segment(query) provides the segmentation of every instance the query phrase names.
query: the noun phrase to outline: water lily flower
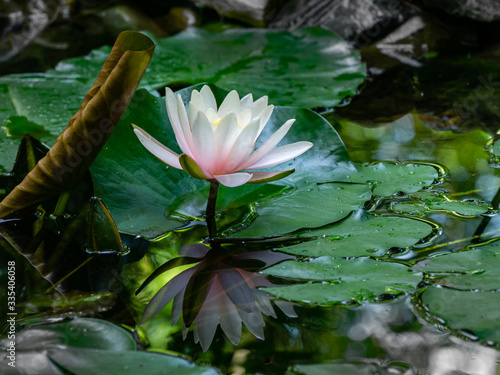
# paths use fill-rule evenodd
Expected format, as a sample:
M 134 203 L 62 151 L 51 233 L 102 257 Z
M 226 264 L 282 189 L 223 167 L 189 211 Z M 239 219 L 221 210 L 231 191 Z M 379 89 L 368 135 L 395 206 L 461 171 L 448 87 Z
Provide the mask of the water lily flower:
M 183 170 L 194 177 L 211 181 L 216 181 L 228 187 L 233 187 L 249 183 L 257 183 L 277 180 L 293 173 L 294 169 L 278 172 L 252 172 L 260 169 L 269 168 L 297 157 L 313 146 L 311 142 L 303 141 L 276 147 L 290 129 L 295 119 L 288 120 L 281 127 L 255 150 L 256 142 L 271 116 L 274 106 L 268 104 L 268 97 L 264 96 L 255 101 L 251 93 L 240 99 L 237 91 L 231 91 L 218 108 L 213 92 L 206 84 L 200 91 L 192 90 L 188 112 L 180 95 L 176 96 L 168 87 L 166 91 L 166 103 L 168 115 L 178 144 L 182 151 L 180 155 L 163 145 L 138 126 L 132 125 L 135 133 L 146 149 L 169 166 Z

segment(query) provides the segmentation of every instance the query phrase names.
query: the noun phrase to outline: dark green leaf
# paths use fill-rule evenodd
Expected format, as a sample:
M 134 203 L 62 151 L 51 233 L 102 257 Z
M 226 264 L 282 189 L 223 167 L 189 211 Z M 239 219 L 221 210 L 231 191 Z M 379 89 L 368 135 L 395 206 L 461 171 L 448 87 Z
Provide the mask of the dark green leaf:
M 292 261 L 283 262 L 264 271 L 267 274 L 279 277 L 308 280 L 306 284 L 298 284 L 279 287 L 267 288 L 265 290 L 280 297 L 290 300 L 319 304 L 338 303 L 349 301 L 374 301 L 380 294 L 389 294 L 394 295 L 413 290 L 422 279 L 422 273 L 412 273 L 409 268 L 401 264 L 377 261 L 367 258 L 345 259 L 336 259 L 332 257 L 324 256 L 306 262 Z

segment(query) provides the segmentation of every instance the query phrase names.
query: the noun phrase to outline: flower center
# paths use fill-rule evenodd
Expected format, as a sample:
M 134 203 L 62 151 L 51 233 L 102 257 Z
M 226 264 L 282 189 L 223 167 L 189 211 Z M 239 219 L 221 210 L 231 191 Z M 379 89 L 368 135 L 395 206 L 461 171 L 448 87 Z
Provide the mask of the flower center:
M 218 126 L 218 125 L 222 118 L 220 117 L 214 121 L 213 122 L 214 125 L 217 126 Z M 241 125 L 238 121 L 238 125 L 239 127 L 243 127 L 245 126 Z

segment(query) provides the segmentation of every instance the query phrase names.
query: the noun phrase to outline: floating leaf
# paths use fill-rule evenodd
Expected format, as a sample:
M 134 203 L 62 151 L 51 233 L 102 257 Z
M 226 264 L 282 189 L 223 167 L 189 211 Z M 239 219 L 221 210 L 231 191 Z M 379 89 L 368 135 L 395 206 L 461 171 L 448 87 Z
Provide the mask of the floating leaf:
M 0 341 L 0 346 L 3 350 L 2 358 L 3 374 L 9 375 L 24 374 L 48 374 L 61 375 L 70 372 L 74 374 L 97 374 L 102 373 L 139 374 L 163 374 L 167 372 L 186 375 L 213 375 L 219 372 L 209 367 L 197 366 L 181 358 L 151 352 L 137 351 L 135 341 L 130 333 L 119 327 L 106 321 L 86 318 L 79 318 L 68 322 L 35 326 L 31 328 L 26 328 L 16 333 L 15 356 L 15 367 L 7 366 L 9 361 L 7 357 L 10 340 L 6 338 Z
M 320 116 L 306 109 L 276 106 L 261 138 L 266 139 L 290 118 L 296 118 L 295 122 L 282 144 L 305 140 L 313 141 L 314 147 L 294 160 L 274 168 L 295 168 L 296 172 L 282 180 L 264 185 L 245 185 L 234 188 L 221 187 L 217 210 L 226 212 L 221 220 L 225 229 L 224 234 L 229 235 L 248 226 L 244 235 L 265 236 L 286 233 L 300 228 L 324 225 L 341 219 L 370 199 L 369 189 L 373 186 L 370 182 L 375 174 L 382 183 L 374 188 L 389 195 L 408 188 L 413 191 L 431 184 L 437 177 L 438 173 L 434 167 L 425 165 L 403 165 L 387 163 L 370 167 L 357 166 L 351 162 L 344 146 L 334 129 Z M 179 150 L 166 112 L 164 99 L 153 97 L 145 91 L 139 89 L 122 121 L 123 125 L 118 127 L 91 169 L 95 186 L 95 193 L 106 201 L 120 231 L 149 238 L 157 237 L 172 229 L 189 225 L 191 221 L 202 220 L 208 194 L 207 183 L 189 176 L 183 171 L 167 167 L 143 148 L 128 125 L 135 123 L 172 150 Z M 192 89 L 201 89 L 200 85 L 178 91 L 187 105 Z M 211 86 L 219 103 L 228 93 Z M 319 217 L 310 218 L 311 207 L 322 208 Z M 274 224 L 280 221 L 280 226 L 274 229 L 265 224 L 268 220 Z M 287 206 L 287 210 L 279 212 L 282 218 L 277 218 L 278 206 Z M 327 183 L 346 180 L 356 181 L 350 184 Z M 293 207 L 294 211 L 286 212 Z
M 411 195 L 411 201 L 399 202 L 393 202 L 390 206 L 391 209 L 400 213 L 423 214 L 430 211 L 447 212 L 460 216 L 477 216 L 485 213 L 489 211 L 489 207 L 485 204 L 481 202 L 467 200 L 461 201 L 451 199 L 444 194 L 438 192 L 427 191 L 423 192 L 417 193 Z
M 297 284 L 278 287 L 266 288 L 265 290 L 282 298 L 289 300 L 320 304 L 339 303 L 349 301 L 375 301 L 378 296 L 384 294 L 394 295 L 413 290 L 422 279 L 422 273 L 412 273 L 409 268 L 401 264 L 377 261 L 369 258 L 340 259 L 324 256 L 306 262 L 296 261 L 287 261 L 265 270 L 266 274 L 279 277 L 307 280 L 306 284 Z
M 428 318 L 432 319 L 435 317 L 427 315 L 429 313 L 444 320 L 446 326 L 454 330 L 464 330 L 472 333 L 482 340 L 490 340 L 500 344 L 500 292 L 473 292 L 449 289 L 432 286 L 427 289 L 422 295 L 422 302 L 426 310 L 422 313 Z
M 500 290 L 500 249 L 500 240 L 492 243 L 468 248 L 464 251 L 446 254 L 442 254 L 416 264 L 413 269 L 429 273 L 438 276 L 449 276 L 444 280 L 445 285 L 456 289 L 476 291 L 477 290 Z
M 399 192 L 412 193 L 416 192 L 423 188 L 431 185 L 439 176 L 437 169 L 433 165 L 420 164 L 398 163 L 386 163 L 378 162 L 373 164 L 365 166 L 358 166 L 356 173 L 349 174 L 342 178 L 343 181 L 362 183 L 370 183 L 373 187 L 373 194 L 377 196 L 387 197 L 395 194 Z
M 348 257 L 371 256 L 378 257 L 383 255 L 393 248 L 402 249 L 411 246 L 432 233 L 432 226 L 426 222 L 403 217 L 375 216 L 360 210 L 341 222 L 327 227 L 304 232 L 300 236 L 313 239 L 296 245 L 279 248 L 279 250 L 290 254 L 314 257 L 328 255 L 338 257 Z
M 133 234 L 139 234 L 151 238 L 186 224 L 179 217 L 187 218 L 187 223 L 195 216 L 200 216 L 205 209 L 208 190 L 202 188 L 207 186 L 207 182 L 190 177 L 183 171 L 168 167 L 153 156 L 140 144 L 129 125 L 133 123 L 143 127 L 147 132 L 173 150 L 178 149 L 173 132 L 166 113 L 164 99 L 155 98 L 143 90 L 139 90 L 121 122 L 123 126 L 119 125 L 105 148 L 91 168 L 95 186 L 96 195 L 104 199 L 120 231 Z M 338 165 L 340 169 L 350 169 L 354 168 L 350 161 L 342 142 L 330 125 L 322 117 L 307 109 L 287 107 L 275 107 L 273 114 L 262 133 L 261 139 L 266 139 L 288 119 L 293 118 L 297 120 L 282 143 L 290 143 L 306 139 L 312 140 L 316 145 L 305 154 L 287 163 L 286 168 L 296 168 L 297 172 L 283 180 L 271 184 L 277 189 L 266 188 L 268 193 L 278 193 L 291 182 L 301 187 L 310 185 L 316 179 L 315 172 L 319 169 L 327 170 Z M 253 200 L 235 201 L 235 198 L 249 195 L 256 196 L 253 192 L 264 191 L 261 185 L 246 185 L 234 188 L 220 188 L 221 203 L 230 205 L 234 208 L 243 204 L 251 210 L 249 205 Z M 173 198 L 181 196 L 185 203 L 184 212 L 173 212 L 178 203 Z M 200 85 L 179 91 L 185 101 L 189 97 L 192 89 L 201 89 Z M 213 87 L 216 98 L 220 101 L 228 93 Z M 171 216 L 165 218 L 165 209 Z M 224 210 L 220 203 L 217 210 Z
M 366 74 L 366 67 L 361 61 L 359 53 L 352 50 L 344 40 L 329 31 L 317 28 L 298 30 L 292 32 L 266 29 L 234 29 L 215 34 L 197 28 L 190 28 L 172 37 L 153 40 L 157 45 L 154 58 L 140 85 L 153 91 L 170 84 L 212 82 L 228 90 L 237 89 L 241 95 L 251 92 L 256 96 L 268 95 L 274 104 L 310 107 L 331 107 L 337 105 L 347 96 L 355 95 Z M 44 73 L 18 74 L 0 77 L 0 131 L 11 116 L 24 116 L 31 122 L 43 127 L 49 134 L 38 139 L 51 145 L 67 124 L 69 118 L 76 112 L 85 92 L 89 90 L 110 51 L 110 47 L 102 47 L 91 52 L 88 56 L 69 59 L 61 62 L 55 68 Z M 18 141 L 6 132 L 0 135 L 0 156 L 0 171 L 11 171 Z
M 257 219 L 246 229 L 236 234 L 240 237 L 253 237 L 266 235 L 270 236 L 277 233 L 287 233 L 302 228 L 310 228 L 319 227 L 342 219 L 349 213 L 362 207 L 371 197 L 370 186 L 361 184 L 329 183 L 330 184 L 312 185 L 298 190 L 292 193 L 273 200 L 268 203 L 256 207 Z
M 111 134 L 126 108 L 151 58 L 155 46 L 150 39 L 138 32 L 128 31 L 120 34 L 94 84 L 85 97 L 77 113 L 71 118 L 67 127 L 47 154 L 16 188 L 0 203 L 0 217 L 6 217 L 18 211 L 33 207 L 48 198 L 71 188 L 76 181 L 85 173 Z

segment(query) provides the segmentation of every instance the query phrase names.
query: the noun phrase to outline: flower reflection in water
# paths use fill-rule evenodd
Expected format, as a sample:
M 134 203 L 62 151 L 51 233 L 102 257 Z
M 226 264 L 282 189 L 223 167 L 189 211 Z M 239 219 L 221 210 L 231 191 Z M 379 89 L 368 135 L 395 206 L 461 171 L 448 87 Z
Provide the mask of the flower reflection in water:
M 200 342 L 203 352 L 207 350 L 212 342 L 218 325 L 233 344 L 239 344 L 242 331 L 242 322 L 258 339 L 264 339 L 264 328 L 265 324 L 262 314 L 277 317 L 271 301 L 289 317 L 297 317 L 292 302 L 276 300 L 265 292 L 257 289 L 261 287 L 275 286 L 265 276 L 258 273 L 258 271 L 294 257 L 273 251 L 229 252 L 226 248 L 216 243 L 209 247 L 202 244 L 184 245 L 179 252 L 179 257 L 172 260 L 159 267 L 143 284 L 136 293 L 138 293 L 155 278 L 162 273 L 181 265 L 196 264 L 190 268 L 183 271 L 173 278 L 157 292 L 146 308 L 140 324 L 144 324 L 157 314 L 172 300 L 172 324 L 176 324 L 182 314 L 183 322 L 183 337 L 185 338 L 189 329 L 193 329 L 195 343 Z

